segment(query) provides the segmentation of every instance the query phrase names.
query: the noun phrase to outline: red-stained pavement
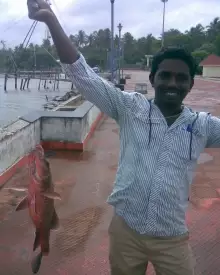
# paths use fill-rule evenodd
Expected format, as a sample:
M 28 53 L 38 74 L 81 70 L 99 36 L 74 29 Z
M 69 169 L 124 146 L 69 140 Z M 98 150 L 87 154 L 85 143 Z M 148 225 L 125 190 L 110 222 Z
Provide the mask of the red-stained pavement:
M 114 121 L 107 118 L 95 132 L 89 144 L 87 151 L 83 153 L 63 152 L 48 152 L 56 191 L 62 195 L 62 202 L 55 202 L 61 225 L 59 231 L 53 231 L 51 235 L 51 251 L 49 256 L 43 259 L 40 275 L 109 275 L 108 256 L 108 236 L 107 231 L 112 213 L 111 207 L 106 204 L 106 199 L 112 189 L 117 166 L 117 160 L 119 148 L 118 133 L 118 127 Z M 220 271 L 220 201 L 219 197 L 220 189 L 220 150 L 206 150 L 207 155 L 203 155 L 202 159 L 203 163 L 198 166 L 190 197 L 190 203 L 187 216 L 190 232 L 190 240 L 196 260 L 196 275 L 219 275 Z M 14 212 L 14 207 L 24 194 L 1 189 L 0 194 L 0 274 L 7 275 L 31 275 L 30 263 L 34 236 L 33 226 L 29 220 L 27 211 Z M 195 87 L 185 102 L 198 110 L 209 111 L 220 116 L 220 82 L 210 82 L 196 79 Z M 15 186 L 27 186 L 28 182 L 26 168 L 24 167 L 8 182 L 6 187 Z M 147 275 L 154 274 L 150 266 Z

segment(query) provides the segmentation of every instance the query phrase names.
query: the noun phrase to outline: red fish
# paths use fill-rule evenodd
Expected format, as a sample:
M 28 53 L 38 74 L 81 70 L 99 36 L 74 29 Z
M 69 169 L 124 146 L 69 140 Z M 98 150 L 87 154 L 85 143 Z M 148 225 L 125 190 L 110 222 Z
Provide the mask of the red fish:
M 33 248 L 33 252 L 40 246 L 40 252 L 32 261 L 32 271 L 34 274 L 38 272 L 40 268 L 42 257 L 49 255 L 49 247 L 50 231 L 58 229 L 59 225 L 59 220 L 56 212 L 54 206 L 54 199 L 61 199 L 60 195 L 54 191 L 54 187 L 51 174 L 49 162 L 47 161 L 45 157 L 43 148 L 39 145 L 37 145 L 34 151 L 30 154 L 29 159 L 29 166 L 30 182 L 28 188 L 29 189 L 9 188 L 19 191 L 27 191 L 27 194 L 17 206 L 16 211 L 22 210 L 28 208 L 31 219 L 36 229 L 35 234 L 35 238 Z

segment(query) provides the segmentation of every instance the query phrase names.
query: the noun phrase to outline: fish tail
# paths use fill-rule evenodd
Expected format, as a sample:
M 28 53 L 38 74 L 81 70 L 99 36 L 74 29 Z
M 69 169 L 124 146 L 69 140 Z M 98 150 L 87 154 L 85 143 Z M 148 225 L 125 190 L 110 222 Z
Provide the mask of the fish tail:
M 37 272 L 39 271 L 41 264 L 43 255 L 41 251 L 37 256 L 34 257 L 31 263 L 31 266 L 33 274 L 39 273 Z
M 40 245 L 40 231 L 38 230 L 36 230 L 35 234 L 35 238 L 33 247 L 33 251 L 35 251 Z
M 49 241 L 50 235 L 50 231 L 46 232 L 43 232 L 42 236 L 41 237 L 41 250 L 43 255 L 46 256 L 49 254 L 50 248 Z

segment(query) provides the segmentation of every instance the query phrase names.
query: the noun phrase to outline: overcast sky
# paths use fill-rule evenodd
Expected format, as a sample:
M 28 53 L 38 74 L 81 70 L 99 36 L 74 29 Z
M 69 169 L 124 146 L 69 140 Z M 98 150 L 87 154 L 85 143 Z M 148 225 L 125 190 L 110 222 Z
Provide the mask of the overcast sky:
M 89 33 L 100 28 L 110 27 L 110 0 L 51 0 L 54 10 L 61 22 L 64 28 L 68 34 L 77 32 L 82 29 Z M 115 28 L 120 21 L 123 26 L 123 32 L 129 31 L 136 37 L 145 36 L 150 33 L 156 36 L 160 35 L 162 27 L 162 12 L 163 6 L 160 0 L 115 0 Z M 183 31 L 199 23 L 206 25 L 215 17 L 220 16 L 220 7 L 219 0 L 169 0 L 166 7 L 166 18 L 165 29 L 177 28 Z M 27 17 L 26 0 L 0 0 L 0 40 L 5 40 L 8 47 L 22 42 L 32 23 Z M 39 42 L 45 37 L 45 26 L 41 22 L 37 27 L 31 42 Z

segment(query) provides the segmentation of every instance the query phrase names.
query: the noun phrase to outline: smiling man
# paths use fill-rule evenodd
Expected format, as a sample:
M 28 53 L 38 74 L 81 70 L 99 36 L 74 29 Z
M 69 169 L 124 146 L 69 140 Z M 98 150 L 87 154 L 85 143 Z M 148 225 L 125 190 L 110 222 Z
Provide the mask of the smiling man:
M 60 59 L 67 74 L 81 93 L 104 113 L 116 120 L 120 127 L 120 153 L 119 162 L 114 189 L 108 200 L 115 210 L 109 229 L 110 245 L 110 253 L 109 258 L 112 275 L 144 275 L 149 261 L 153 263 L 157 275 L 194 275 L 194 263 L 189 243 L 189 235 L 185 219 L 185 214 L 188 202 L 189 188 L 199 155 L 207 147 L 220 147 L 220 120 L 204 112 L 197 113 L 184 106 L 182 102 L 194 85 L 195 65 L 192 56 L 183 49 L 175 48 L 161 50 L 153 59 L 150 80 L 155 90 L 155 99 L 149 101 L 142 94 L 119 91 L 112 85 L 100 77 L 89 67 L 84 58 L 77 50 L 64 32 L 56 17 L 48 5 L 42 0 L 28 0 L 29 18 L 46 23 L 49 28 Z
M 150 81 L 155 91 L 155 98 L 154 102 L 160 110 L 166 119 L 169 126 L 176 120 L 183 110 L 183 105 L 182 103 L 184 99 L 190 91 L 194 84 L 194 77 L 196 68 L 194 60 L 190 54 L 183 49 L 179 48 L 169 48 L 160 51 L 153 59 L 151 72 L 150 77 Z

